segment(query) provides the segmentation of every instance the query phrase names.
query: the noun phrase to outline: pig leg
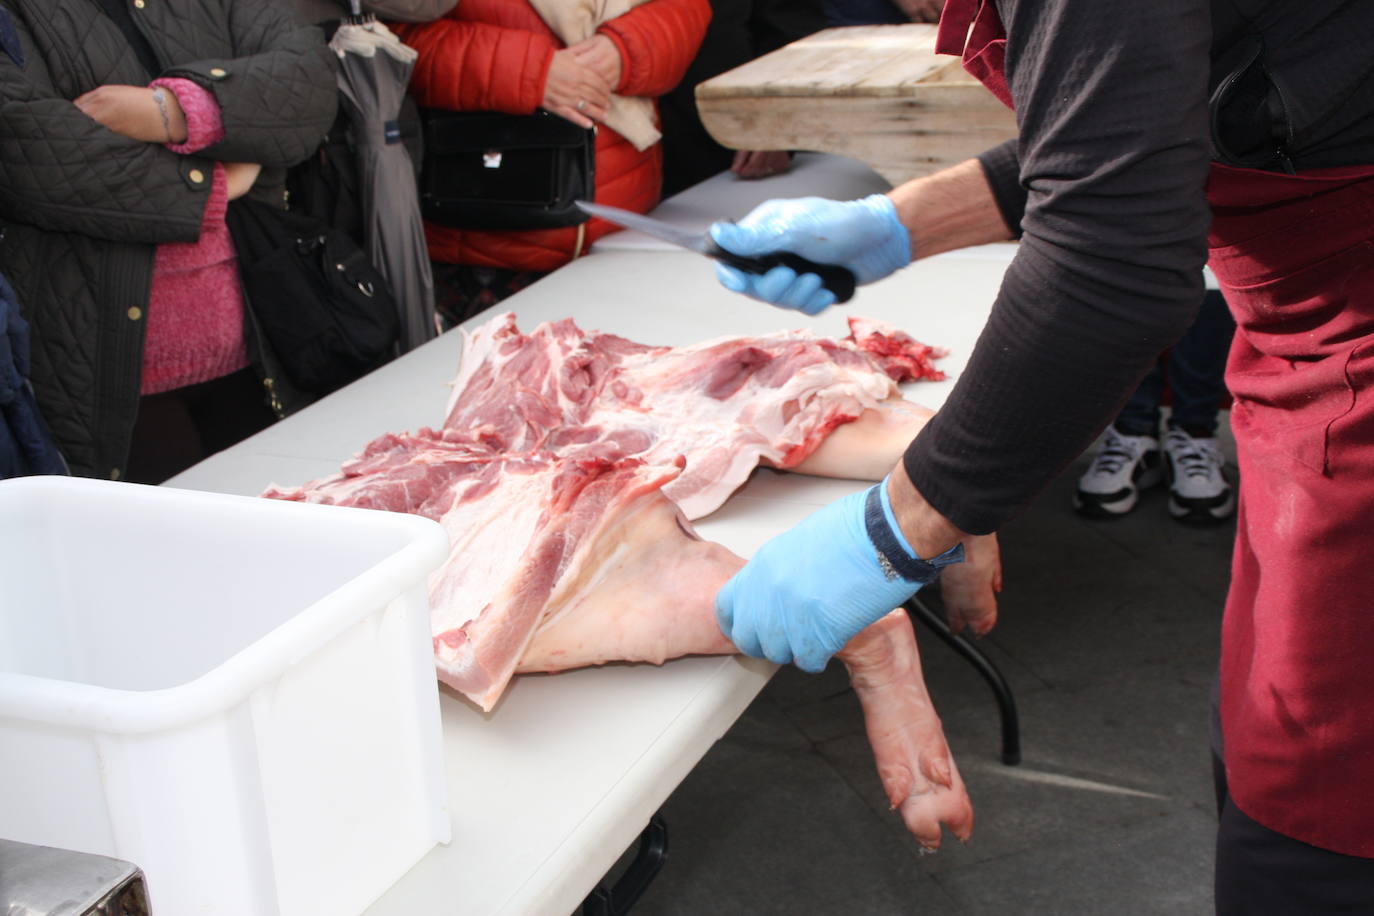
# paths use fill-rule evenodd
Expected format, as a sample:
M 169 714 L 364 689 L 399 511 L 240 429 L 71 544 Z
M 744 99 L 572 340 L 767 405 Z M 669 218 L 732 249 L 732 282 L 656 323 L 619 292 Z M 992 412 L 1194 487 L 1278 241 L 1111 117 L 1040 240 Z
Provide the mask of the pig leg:
M 521 672 L 553 672 L 617 661 L 662 661 L 692 654 L 731 654 L 737 650 L 718 629 L 713 596 L 745 562 L 718 544 L 698 539 L 670 501 L 659 499 L 648 502 L 629 515 L 596 545 L 575 585 L 560 590 L 516 669 Z M 905 612 L 896 611 L 861 632 L 838 656 L 848 669 L 864 713 L 866 727 L 887 796 L 923 846 L 938 847 L 942 822 L 964 840 L 972 827 L 972 808 L 943 737 L 940 723 L 924 686 L 913 632 Z
M 655 663 L 690 654 L 734 654 L 736 649 L 721 632 L 715 618 L 714 596 L 731 576 L 743 566 L 745 561 L 717 543 L 701 540 L 671 501 L 661 496 L 645 502 L 601 536 L 574 573 L 561 583 L 518 666 L 517 672 L 551 672 L 617 661 L 646 661 Z
M 866 409 L 858 418 L 835 428 L 808 457 L 788 470 L 816 476 L 880 481 L 895 465 L 916 435 L 934 413 L 929 409 L 903 399 L 892 399 L 875 408 Z
M 861 632 L 837 655 L 850 671 L 851 682 L 863 708 L 868 737 L 878 765 L 879 775 L 892 808 L 899 810 L 908 829 L 926 849 L 935 850 L 941 842 L 941 823 L 948 827 L 960 840 L 968 840 L 973 824 L 972 806 L 924 684 L 913 630 L 905 611 L 896 610 Z
M 940 590 L 948 621 L 952 631 L 958 633 L 966 627 L 979 637 L 990 631 L 996 623 L 998 610 L 997 595 L 1002 589 L 1002 576 L 999 545 L 995 534 L 980 536 L 966 536 L 963 540 L 966 561 L 943 568 L 940 575 Z

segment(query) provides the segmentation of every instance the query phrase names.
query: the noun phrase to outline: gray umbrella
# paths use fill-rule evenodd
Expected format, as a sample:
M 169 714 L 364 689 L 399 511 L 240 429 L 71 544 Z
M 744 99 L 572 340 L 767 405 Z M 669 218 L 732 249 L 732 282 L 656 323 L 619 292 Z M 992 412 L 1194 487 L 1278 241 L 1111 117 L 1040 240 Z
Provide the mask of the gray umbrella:
M 416 54 L 378 21 L 342 24 L 330 44 L 340 58 L 339 85 L 357 149 L 366 247 L 373 263 L 386 278 L 397 300 L 401 321 L 401 353 L 436 336 L 433 281 L 420 213 L 414 163 L 402 140 L 398 119 Z

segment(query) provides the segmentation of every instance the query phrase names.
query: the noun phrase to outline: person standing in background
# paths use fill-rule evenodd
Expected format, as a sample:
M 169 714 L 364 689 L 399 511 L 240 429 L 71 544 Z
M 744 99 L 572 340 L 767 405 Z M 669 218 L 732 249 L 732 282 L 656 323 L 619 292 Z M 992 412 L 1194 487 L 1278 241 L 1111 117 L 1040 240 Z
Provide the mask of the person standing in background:
M 29 336 L 27 323 L 22 318 L 14 291 L 6 279 L 0 274 L 0 478 L 31 475 L 66 475 L 68 471 L 34 399 L 28 379 L 29 365 Z
M 172 0 L 135 6 L 115 0 L 7 0 L 0 68 L 0 217 L 6 226 L 0 265 L 15 287 L 32 329 L 32 383 L 39 405 L 73 474 L 155 483 L 269 424 L 291 406 L 269 347 L 253 333 L 244 309 L 234 251 L 223 220 L 227 201 L 250 192 L 280 204 L 283 169 L 309 156 L 335 115 L 336 96 L 331 61 L 316 29 L 298 27 L 276 0 Z
M 709 0 L 645 0 L 612 4 L 620 14 L 595 22 L 606 5 L 545 0 L 462 0 L 448 15 L 432 23 L 396 26 L 397 34 L 420 54 L 410 89 L 420 106 L 455 111 L 492 111 L 523 115 L 541 108 L 585 128 L 597 127 L 595 146 L 596 201 L 643 213 L 659 203 L 662 185 L 662 152 L 653 100 L 678 84 L 698 48 L 710 17 Z M 426 234 L 435 271 L 436 306 L 445 323 L 456 324 L 581 255 L 598 238 L 620 227 L 595 218 L 578 226 L 522 230 L 473 230 L 426 223 Z M 563 22 L 580 17 L 594 27 L 587 38 L 568 44 L 549 23 L 555 12 Z M 613 96 L 650 100 L 649 106 L 635 106 L 625 120 L 609 124 Z
M 1072 504 L 1081 515 L 1098 518 L 1120 517 L 1136 508 L 1140 492 L 1167 480 L 1169 484 L 1169 513 L 1184 523 L 1208 524 L 1230 518 L 1235 512 L 1235 494 L 1224 473 L 1224 460 L 1216 436 L 1219 411 L 1226 396 L 1224 372 L 1235 326 L 1220 291 L 1207 290 L 1197 318 L 1187 332 L 1151 368 L 1108 429 L 1087 470 L 1080 477 Z M 1172 397 L 1170 414 L 1161 437 L 1161 407 L 1166 385 Z
M 938 23 L 945 0 L 823 0 L 827 24 L 833 27 L 869 25 L 884 25 L 914 23 Z
M 700 48 L 680 83 L 658 101 L 662 117 L 664 173 L 663 194 L 665 198 L 727 169 L 744 179 L 761 178 L 790 169 L 791 153 L 784 150 L 730 150 L 716 142 L 704 128 L 697 109 L 695 91 L 697 84 L 818 31 L 826 25 L 818 0 L 712 0 L 712 18 Z

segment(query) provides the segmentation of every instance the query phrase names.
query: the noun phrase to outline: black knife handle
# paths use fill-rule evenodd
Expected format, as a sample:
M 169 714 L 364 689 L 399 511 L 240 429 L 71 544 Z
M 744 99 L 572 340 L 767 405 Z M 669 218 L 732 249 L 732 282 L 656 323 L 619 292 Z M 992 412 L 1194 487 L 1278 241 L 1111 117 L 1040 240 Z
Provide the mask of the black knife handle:
M 777 266 L 785 266 L 794 270 L 799 276 L 804 273 L 816 274 L 821 280 L 823 286 L 835 295 L 837 304 L 851 299 L 855 291 L 856 279 L 852 271 L 842 266 L 819 263 L 790 252 L 773 252 L 756 256 L 742 256 L 726 250 L 708 237 L 708 256 L 745 272 L 762 275 Z

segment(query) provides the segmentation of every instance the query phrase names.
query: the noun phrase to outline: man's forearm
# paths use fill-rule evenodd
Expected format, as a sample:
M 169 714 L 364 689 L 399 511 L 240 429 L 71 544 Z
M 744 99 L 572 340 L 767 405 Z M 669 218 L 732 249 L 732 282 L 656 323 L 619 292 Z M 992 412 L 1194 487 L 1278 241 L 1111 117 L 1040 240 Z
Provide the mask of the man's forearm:
M 911 235 L 913 260 L 968 246 L 1014 239 L 1004 220 L 980 163 L 976 160 L 968 160 L 935 174 L 912 180 L 889 192 L 899 217 Z M 953 547 L 965 534 L 925 501 L 908 476 L 903 462 L 899 460 L 888 478 L 888 494 L 893 511 L 904 534 L 919 557 L 933 558 Z
M 973 245 L 1010 240 L 1015 237 L 1005 223 L 981 165 L 975 158 L 936 173 L 912 180 L 889 192 L 900 219 L 911 235 L 913 260 Z

